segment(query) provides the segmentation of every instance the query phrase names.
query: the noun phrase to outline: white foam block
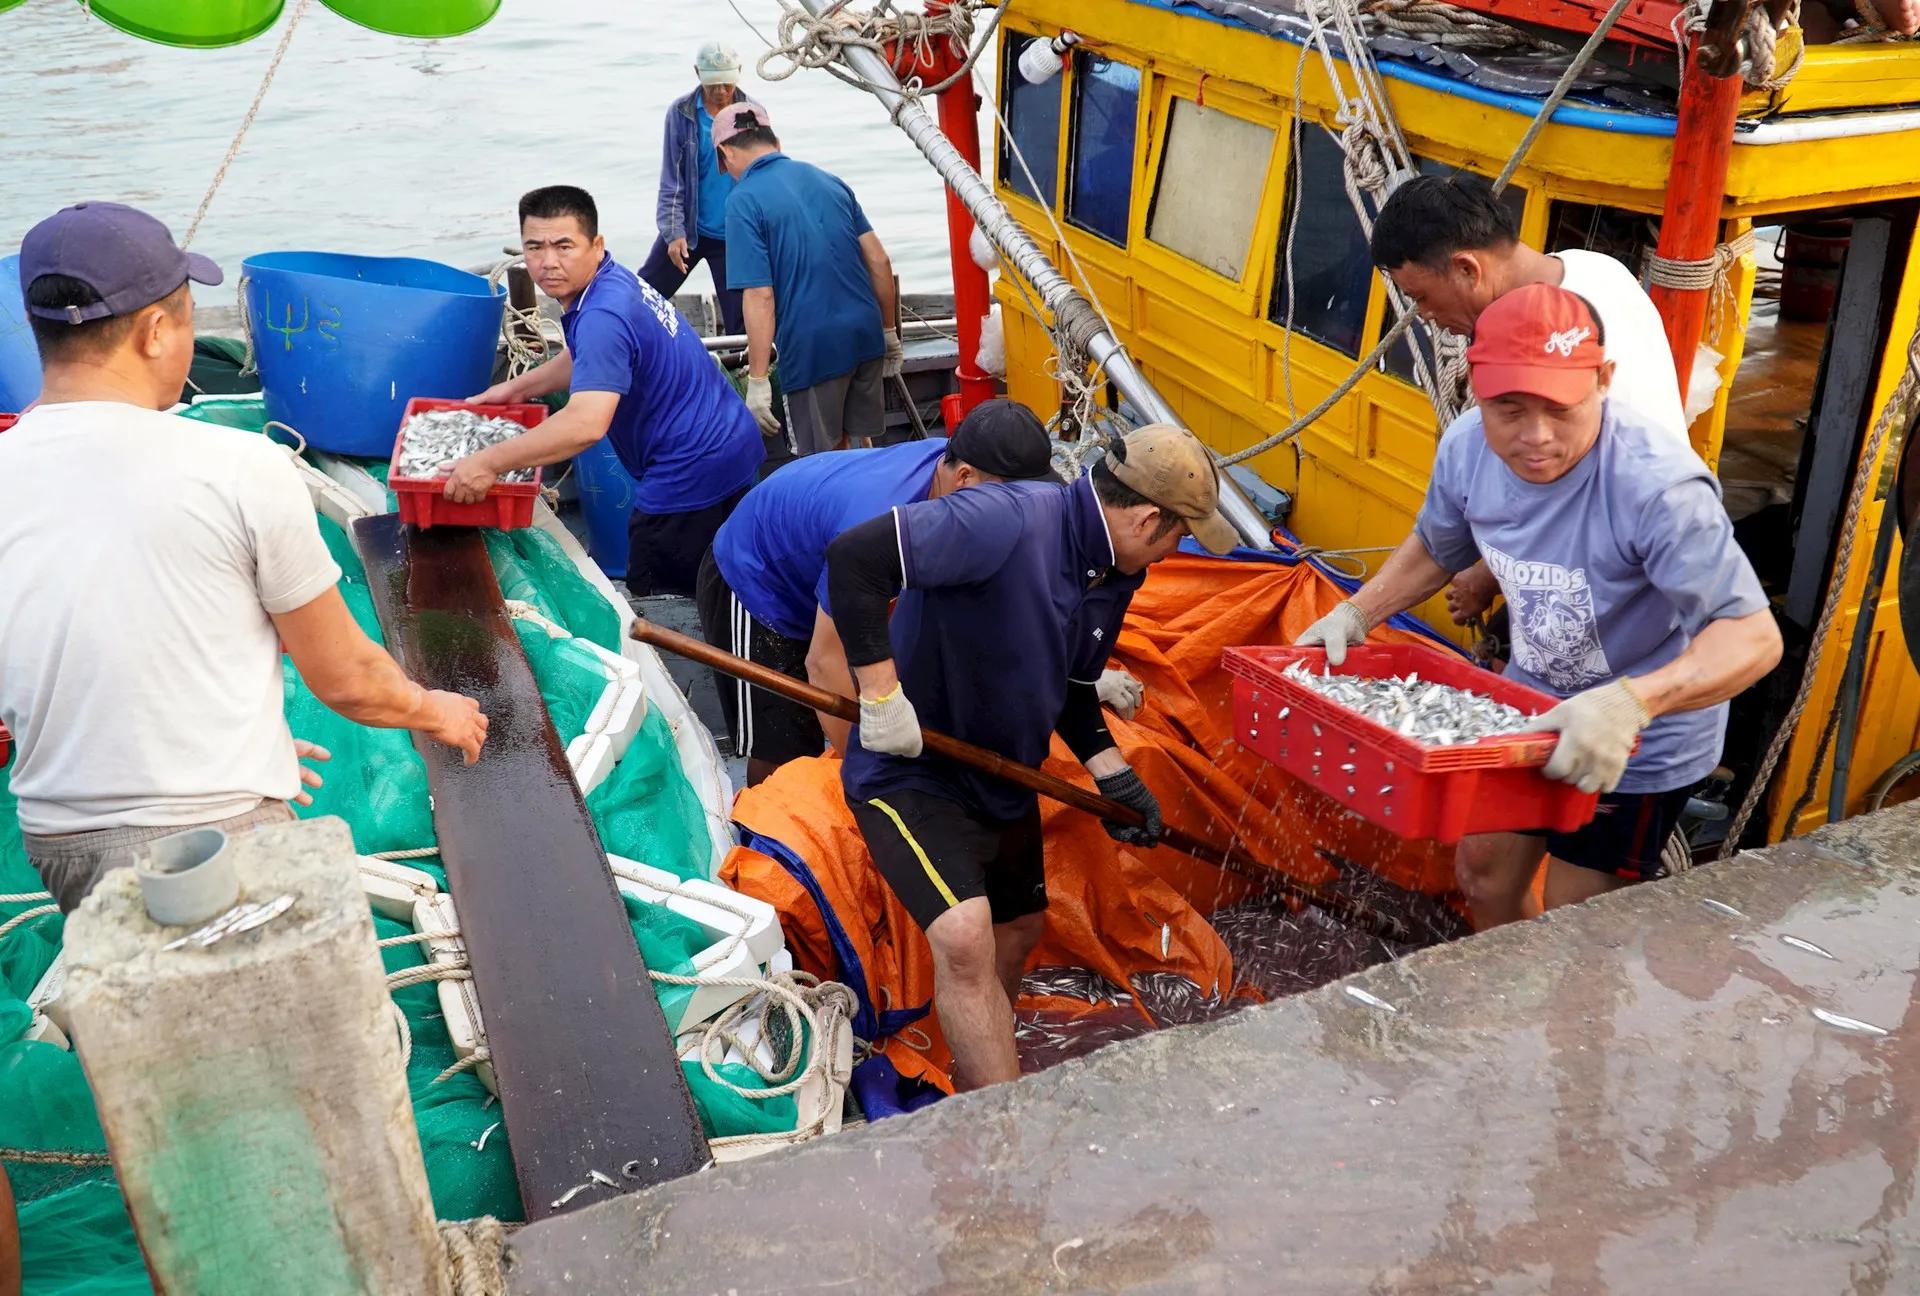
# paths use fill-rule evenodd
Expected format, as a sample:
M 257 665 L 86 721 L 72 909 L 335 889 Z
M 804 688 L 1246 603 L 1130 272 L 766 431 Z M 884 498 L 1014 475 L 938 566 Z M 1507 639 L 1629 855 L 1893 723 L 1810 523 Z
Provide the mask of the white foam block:
M 367 856 L 358 856 L 362 888 L 375 912 L 391 920 L 409 923 L 414 922 L 414 909 L 419 901 L 430 898 L 438 892 L 437 882 L 431 874 L 400 864 Z
M 464 1060 L 485 1044 L 486 1038 L 477 995 L 470 978 L 435 982 L 444 1024 L 457 1057 Z M 438 964 L 458 963 L 465 960 L 464 942 L 458 935 L 458 917 L 450 895 L 439 894 L 420 902 L 415 907 L 413 925 L 417 931 L 434 937 L 428 942 L 429 961 Z M 491 1064 L 483 1061 L 473 1069 L 489 1092 L 498 1092 Z
M 606 735 L 589 732 L 582 734 L 569 744 L 566 754 L 577 785 L 583 797 L 592 793 L 609 776 L 614 764 L 611 744 Z
M 617 881 L 630 882 L 653 893 L 644 896 L 704 925 L 742 938 L 752 952 L 755 964 L 765 964 L 784 948 L 784 938 L 774 906 L 756 898 L 739 893 L 719 884 L 699 879 L 682 880 L 674 874 L 630 859 L 609 855 L 609 862 Z

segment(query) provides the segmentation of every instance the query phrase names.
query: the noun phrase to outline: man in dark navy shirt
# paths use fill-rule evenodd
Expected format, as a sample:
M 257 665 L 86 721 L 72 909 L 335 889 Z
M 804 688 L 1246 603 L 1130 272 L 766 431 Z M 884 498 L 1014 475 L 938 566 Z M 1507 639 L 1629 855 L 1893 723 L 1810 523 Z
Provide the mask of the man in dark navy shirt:
M 700 561 L 718 528 L 756 479 L 766 451 L 753 418 L 688 321 L 665 299 L 612 258 L 598 229 L 597 208 L 585 190 L 554 185 L 527 193 L 520 201 L 520 226 L 528 266 L 542 290 L 562 304 L 566 348 L 559 356 L 472 399 L 481 403 L 521 403 L 569 387 L 568 406 L 536 428 L 456 462 L 444 491 L 462 502 L 482 498 L 502 472 L 567 460 L 605 436 L 638 485 L 634 491 L 627 584 L 633 593 L 693 595 Z
M 1105 824 L 1115 840 L 1150 847 L 1160 835 L 1160 811 L 1152 793 L 1120 754 L 1102 718 L 1095 687 L 1131 598 L 1150 564 L 1172 553 L 1186 533 L 1221 554 L 1235 546 L 1235 531 L 1218 513 L 1218 475 L 1204 448 L 1186 431 L 1158 424 L 1129 434 L 1091 473 L 1064 490 L 1038 483 L 986 484 L 936 500 L 907 505 L 844 532 L 827 549 L 829 594 L 860 698 L 860 716 L 842 773 L 846 796 L 878 869 L 928 936 L 935 963 L 935 1008 L 954 1057 L 956 1087 L 973 1088 L 1018 1077 L 1012 1010 L 1027 956 L 1038 939 L 1047 903 L 1037 800 L 1034 793 L 937 756 L 923 756 L 919 713 L 935 728 L 1027 765 L 1041 764 L 1056 730 L 1093 775 L 1102 794 L 1142 812 L 1144 825 Z M 887 606 L 897 593 L 900 599 L 889 626 Z

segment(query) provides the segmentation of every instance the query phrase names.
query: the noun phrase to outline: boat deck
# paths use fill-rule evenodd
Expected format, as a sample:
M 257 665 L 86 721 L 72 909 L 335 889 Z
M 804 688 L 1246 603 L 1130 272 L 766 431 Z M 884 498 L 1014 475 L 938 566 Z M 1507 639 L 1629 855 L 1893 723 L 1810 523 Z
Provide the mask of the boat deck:
M 730 1166 L 524 1230 L 514 1239 L 513 1292 L 1281 1290 L 1296 1292 L 1648 1291 L 1896 1291 L 1916 1288 L 1920 1109 L 1904 1079 L 1920 1067 L 1920 889 L 1913 885 L 1920 810 L 1905 806 L 1531 922 L 1424 952 L 1323 989 L 1199 1026 L 1159 1032 L 1028 1078 L 752 1163 Z M 1362 988 L 1392 1010 L 1354 998 Z

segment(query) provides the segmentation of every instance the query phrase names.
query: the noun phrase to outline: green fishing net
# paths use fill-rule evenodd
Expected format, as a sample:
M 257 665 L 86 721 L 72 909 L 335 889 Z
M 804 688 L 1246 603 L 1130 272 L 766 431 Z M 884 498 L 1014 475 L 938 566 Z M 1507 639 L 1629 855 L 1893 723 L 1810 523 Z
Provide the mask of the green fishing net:
M 470 1070 L 445 1075 L 456 1060 L 441 1014 L 435 983 L 396 990 L 413 1042 L 406 1074 L 436 1210 L 446 1220 L 491 1214 L 510 1221 L 523 1218 L 499 1105 Z M 43 1165 L 3 1160 L 19 1204 L 27 1293 L 108 1296 L 149 1291 L 145 1269 L 111 1170 L 104 1166 Z M 79 1059 L 64 1048 L 22 1039 L 32 1017 L 25 1000 L 58 951 L 62 925 L 58 914 L 29 921 L 0 938 L 0 1148 L 103 1152 L 104 1141 Z M 331 814 L 346 820 L 363 855 L 435 845 L 425 768 L 405 731 L 368 729 L 345 720 L 318 702 L 289 662 L 285 668 L 286 712 L 293 734 L 331 749 L 324 782 L 301 817 Z M 607 850 L 689 879 L 708 877 L 712 850 L 705 807 L 681 767 L 671 727 L 651 705 L 631 747 L 586 803 Z M 620 652 L 619 616 L 548 534 L 531 529 L 483 533 L 505 597 L 525 601 L 572 634 Z M 515 623 L 560 737 L 578 736 L 607 682 L 588 653 L 525 622 Z M 695 1060 L 682 1066 L 708 1136 L 788 1131 L 798 1118 L 793 1097 L 755 1101 L 712 1082 Z M 624 897 L 636 940 L 649 969 L 686 975 L 710 936 L 701 926 L 664 907 Z M 339 590 L 359 625 L 378 642 L 382 637 L 363 567 L 345 530 L 322 516 L 322 536 L 343 570 Z M 0 769 L 0 893 L 33 892 L 41 888 L 20 844 L 13 800 Z M 265 420 L 258 400 L 204 402 L 188 415 L 253 431 Z M 425 947 L 414 943 L 382 951 L 389 972 L 426 961 Z M 718 1074 L 745 1088 L 768 1088 L 751 1068 L 724 1063 Z M 655 984 L 664 1005 L 678 1009 L 693 989 Z M 437 857 L 401 861 L 446 883 Z M 375 916 L 380 937 L 408 934 L 408 926 Z M 0 903 L 0 922 L 32 906 Z

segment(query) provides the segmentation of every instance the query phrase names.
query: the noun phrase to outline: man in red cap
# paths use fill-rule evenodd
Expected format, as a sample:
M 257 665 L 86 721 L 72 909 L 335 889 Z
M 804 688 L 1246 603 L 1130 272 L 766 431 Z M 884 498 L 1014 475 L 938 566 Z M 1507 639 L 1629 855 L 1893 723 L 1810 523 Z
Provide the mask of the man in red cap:
M 1571 903 L 1657 875 L 1663 846 L 1689 795 L 1720 760 L 1729 699 L 1773 668 L 1781 654 L 1781 639 L 1756 576 L 1734 540 L 1716 480 L 1698 456 L 1630 407 L 1607 400 L 1615 365 L 1605 357 L 1603 329 L 1585 300 L 1555 285 L 1535 284 L 1505 294 L 1480 314 L 1468 357 L 1478 404 L 1444 433 L 1415 530 L 1362 589 L 1300 635 L 1298 644 L 1324 645 L 1333 666 L 1376 625 L 1438 593 L 1454 575 L 1484 555 L 1511 608 L 1513 652 L 1507 678 L 1565 699 L 1536 722 L 1561 734 L 1545 773 L 1602 796 L 1594 822 L 1569 834 L 1491 833 L 1462 842 L 1457 873 L 1479 928 L 1531 916 L 1530 882 L 1543 856 L 1549 860 L 1546 906 Z

